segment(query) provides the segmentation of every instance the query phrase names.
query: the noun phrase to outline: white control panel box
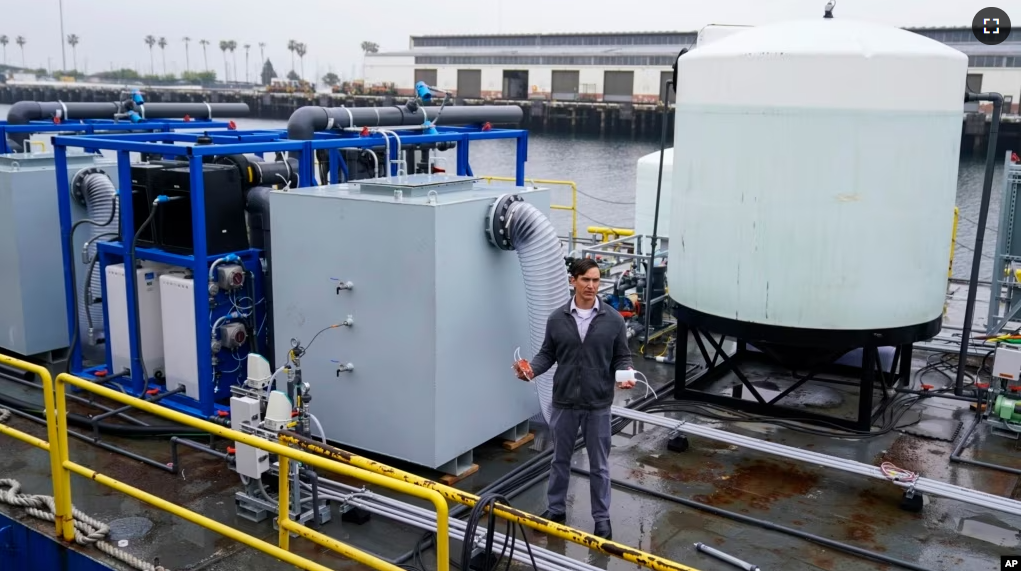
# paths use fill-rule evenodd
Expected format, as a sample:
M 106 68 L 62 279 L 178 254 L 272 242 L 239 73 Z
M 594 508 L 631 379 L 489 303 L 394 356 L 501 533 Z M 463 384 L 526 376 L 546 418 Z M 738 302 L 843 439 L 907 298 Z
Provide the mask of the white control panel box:
M 999 378 L 1015 382 L 1021 381 L 1021 348 L 1005 344 L 999 346 L 996 350 L 994 358 L 993 369 L 993 376 Z

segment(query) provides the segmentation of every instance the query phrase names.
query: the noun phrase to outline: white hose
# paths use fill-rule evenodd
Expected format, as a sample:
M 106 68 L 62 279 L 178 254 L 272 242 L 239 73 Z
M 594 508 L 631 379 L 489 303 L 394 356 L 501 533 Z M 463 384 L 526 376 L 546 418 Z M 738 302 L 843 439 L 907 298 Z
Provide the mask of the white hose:
M 90 260 L 94 259 L 100 236 L 109 233 L 111 227 L 115 228 L 119 227 L 119 206 L 116 188 L 106 174 L 92 173 L 84 176 L 82 187 L 89 219 L 94 220 L 97 224 L 92 225 L 91 242 L 88 247 L 88 256 Z M 77 292 L 80 300 L 78 315 L 80 331 L 87 331 L 90 316 L 93 329 L 92 343 L 97 343 L 105 337 L 102 304 L 92 304 L 90 299 L 85 299 L 85 288 L 83 283 Z M 102 295 L 101 280 L 102 276 L 98 268 L 92 272 L 89 289 L 90 297 L 96 298 Z M 111 218 L 111 210 L 113 215 L 111 224 L 107 226 L 99 226 L 105 221 Z
M 524 201 L 513 202 L 508 211 L 508 238 L 518 254 L 524 280 L 528 310 L 532 355 L 538 353 L 544 341 L 547 321 L 553 311 L 567 304 L 570 298 L 569 280 L 562 247 L 552 222 L 538 208 Z M 549 425 L 552 409 L 553 379 L 557 368 L 555 364 L 549 370 L 534 379 L 543 419 Z
M 316 427 L 320 434 L 320 437 L 324 445 L 328 445 L 323 428 L 321 424 L 318 420 L 313 414 L 309 413 L 310 418 Z

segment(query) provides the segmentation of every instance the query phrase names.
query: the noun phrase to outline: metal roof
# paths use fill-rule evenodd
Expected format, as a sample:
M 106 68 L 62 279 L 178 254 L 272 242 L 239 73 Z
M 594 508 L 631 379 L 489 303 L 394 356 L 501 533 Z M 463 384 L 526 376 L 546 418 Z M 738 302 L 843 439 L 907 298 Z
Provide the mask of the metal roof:
M 486 34 L 437 34 L 415 35 L 410 36 L 411 40 L 420 39 L 471 38 L 519 38 L 542 37 L 581 37 L 604 36 L 621 36 L 642 37 L 647 36 L 684 34 L 697 35 L 699 30 L 663 30 L 661 31 L 630 31 L 608 32 L 565 32 L 543 33 L 508 33 Z M 916 26 L 901 28 L 910 31 L 920 31 L 924 30 L 941 31 L 951 31 L 972 30 L 971 26 Z M 711 23 L 706 26 L 727 25 L 742 25 L 740 24 L 727 24 Z
M 676 56 L 681 48 L 692 45 L 692 43 L 665 45 L 590 46 L 468 46 L 446 47 L 424 47 L 407 50 L 365 54 L 369 57 L 377 56 L 398 57 L 431 56 L 612 56 L 616 55 L 635 56 Z
M 437 39 L 454 38 L 517 38 L 540 37 L 578 37 L 601 36 L 628 36 L 637 37 L 657 35 L 690 34 L 698 34 L 697 30 L 693 31 L 653 31 L 631 32 L 626 31 L 616 32 L 570 32 L 548 33 L 523 33 L 511 34 L 507 33 L 489 34 L 441 34 L 415 35 L 411 36 L 411 40 L 435 38 Z

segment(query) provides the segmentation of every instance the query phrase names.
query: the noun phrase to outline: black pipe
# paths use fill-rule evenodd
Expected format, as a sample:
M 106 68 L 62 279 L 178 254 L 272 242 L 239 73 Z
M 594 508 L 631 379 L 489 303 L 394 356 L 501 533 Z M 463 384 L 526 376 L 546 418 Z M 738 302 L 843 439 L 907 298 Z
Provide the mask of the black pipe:
M 925 398 L 941 398 L 965 402 L 977 402 L 978 399 L 974 397 L 959 396 L 951 394 L 947 394 L 931 391 L 903 389 L 904 388 L 894 388 L 895 393 L 916 395 Z
M 961 341 L 954 392 L 958 396 L 962 396 L 965 370 L 974 317 L 974 308 L 976 299 L 980 268 L 983 252 L 983 245 L 990 202 L 996 152 L 1003 101 L 1002 95 L 998 93 L 977 93 L 967 92 L 965 98 L 966 102 L 993 101 L 993 113 L 987 146 L 987 154 L 980 209 L 977 225 L 971 271 Z
M 653 298 L 653 268 L 655 264 L 656 245 L 658 238 L 658 220 L 660 209 L 664 160 L 668 126 L 668 113 L 669 106 L 667 102 L 670 90 L 676 80 L 675 78 L 666 81 L 665 90 L 665 97 L 662 118 L 661 140 L 655 210 L 653 225 L 653 232 L 650 242 L 649 262 L 646 267 L 645 326 L 645 337 L 646 343 L 643 344 L 642 351 L 643 357 L 647 356 L 646 347 L 648 347 L 651 333 L 651 324 L 652 308 L 650 303 Z M 673 74 L 676 76 L 676 60 Z M 678 58 L 686 52 L 682 51 Z
M 427 118 L 434 119 L 438 109 L 427 107 L 419 107 L 413 111 L 406 106 L 353 108 L 341 107 L 332 108 L 313 106 L 305 106 L 297 109 L 292 113 L 288 121 L 288 138 L 294 140 L 312 140 L 314 132 L 352 127 L 390 127 L 423 125 Z M 519 124 L 524 117 L 521 107 L 514 105 L 483 105 L 479 106 L 448 107 L 443 113 L 441 125 L 460 125 L 486 123 L 494 124 Z
M 257 186 L 250 189 L 246 196 L 246 207 L 248 224 L 249 242 L 252 248 L 261 249 L 264 254 L 264 258 L 270 267 L 263 277 L 263 297 L 266 301 L 264 308 L 265 313 L 263 318 L 266 335 L 266 347 L 274 347 L 274 332 L 272 304 L 273 297 L 272 276 L 272 258 L 270 205 L 269 200 L 272 188 L 261 186 Z M 275 370 L 275 351 L 269 350 L 265 355 L 272 369 Z M 257 325 L 253 337 L 257 335 L 260 330 Z
M 170 438 L 171 458 L 170 466 L 172 469 L 172 473 L 176 474 L 180 472 L 178 445 L 182 445 L 213 456 L 221 460 L 227 461 L 229 456 L 227 453 L 221 452 L 214 449 L 191 440 L 175 436 Z
M 131 426 L 115 424 L 99 423 L 99 431 L 115 436 L 125 437 L 179 435 L 190 429 L 182 426 L 166 425 L 158 426 Z M 45 413 L 39 410 L 41 406 L 5 395 L 0 395 L 0 405 L 13 410 L 24 411 L 34 418 L 41 419 L 45 424 Z M 87 428 L 92 428 L 92 420 L 88 417 L 73 413 L 67 413 L 67 424 Z M 86 437 L 91 441 L 93 437 Z
M 8 111 L 7 120 L 9 125 L 24 125 L 32 121 L 49 119 L 59 116 L 64 120 L 89 119 L 115 119 L 134 109 L 146 119 L 177 119 L 187 116 L 199 119 L 213 119 L 217 117 L 243 117 L 249 115 L 249 106 L 243 103 L 151 103 L 136 105 L 132 100 L 114 102 L 50 102 L 18 101 Z M 22 142 L 30 137 L 31 133 L 11 133 L 8 137 L 20 148 Z
M 165 464 L 137 454 L 102 441 L 96 438 L 85 435 L 72 430 L 66 430 L 67 434 L 108 451 L 122 455 L 150 466 L 168 472 L 173 473 L 174 469 Z M 11 407 L 10 412 L 15 415 L 38 424 L 47 425 L 47 420 Z
M 125 405 L 118 409 L 110 410 L 104 413 L 90 417 L 94 425 L 105 419 L 130 410 L 135 407 L 132 405 Z M 149 399 L 147 394 L 143 399 L 151 403 L 155 403 L 171 395 L 181 393 L 185 391 L 184 386 L 178 386 L 178 388 L 156 395 Z
M 639 485 L 614 479 L 610 479 L 613 485 L 636 492 L 646 494 L 664 500 L 747 524 L 755 525 L 770 530 L 779 532 L 797 537 L 835 549 L 887 564 L 890 564 L 915 571 L 931 571 L 926 568 L 915 564 L 886 556 L 875 552 L 825 538 L 799 530 L 779 525 L 772 522 L 729 511 L 681 497 L 672 495 Z M 571 470 L 576 473 L 588 476 L 590 471 L 572 466 Z
M 76 402 L 97 408 L 105 412 L 110 412 L 114 409 L 79 396 L 71 394 L 65 394 L 66 398 Z M 43 389 L 42 385 L 12 376 L 3 371 L 0 371 L 0 378 L 7 381 L 16 383 L 25 386 L 38 389 Z M 138 426 L 150 426 L 150 425 L 132 416 L 122 413 L 117 413 L 119 417 Z

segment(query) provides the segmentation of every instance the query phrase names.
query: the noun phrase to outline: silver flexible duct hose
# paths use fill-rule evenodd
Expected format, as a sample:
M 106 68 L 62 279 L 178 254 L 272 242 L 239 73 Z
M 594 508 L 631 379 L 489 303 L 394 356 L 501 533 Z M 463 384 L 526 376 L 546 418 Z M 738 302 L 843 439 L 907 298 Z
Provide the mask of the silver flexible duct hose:
M 97 222 L 92 226 L 87 253 L 90 264 L 97 254 L 97 238 L 117 231 L 119 224 L 118 198 L 116 189 L 109 177 L 103 173 L 95 172 L 83 175 L 81 186 L 89 219 Z M 101 296 L 101 273 L 97 267 L 90 275 L 87 298 L 85 283 L 78 292 L 80 301 L 78 315 L 79 327 L 83 334 L 82 339 L 91 344 L 96 344 L 104 335 L 102 304 L 93 304 L 91 300 Z M 109 225 L 101 225 L 108 220 L 113 220 Z
M 561 244 L 552 223 L 546 215 L 533 205 L 519 199 L 509 205 L 505 215 L 506 221 L 507 237 L 518 254 L 525 285 L 529 319 L 532 356 L 538 353 L 544 341 L 547 321 L 554 310 L 568 303 L 570 296 L 568 273 Z M 548 424 L 551 417 L 553 386 L 553 380 L 556 370 L 556 364 L 546 372 L 534 379 L 544 422 Z

